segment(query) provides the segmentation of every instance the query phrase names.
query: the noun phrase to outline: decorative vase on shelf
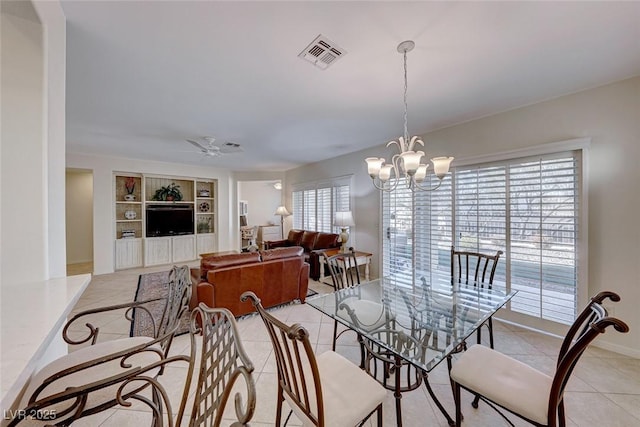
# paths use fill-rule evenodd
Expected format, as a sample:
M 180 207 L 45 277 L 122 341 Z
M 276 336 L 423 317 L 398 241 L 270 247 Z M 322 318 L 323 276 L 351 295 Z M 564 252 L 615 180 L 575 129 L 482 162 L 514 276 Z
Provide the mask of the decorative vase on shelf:
M 128 210 L 126 211 L 125 211 L 124 215 L 127 220 L 134 220 L 137 216 L 137 215 L 136 211 L 132 210 Z
M 127 193 L 124 197 L 125 201 L 135 201 L 136 198 L 134 194 L 136 181 L 135 183 L 135 178 L 131 177 L 126 177 L 125 180 L 125 189 Z

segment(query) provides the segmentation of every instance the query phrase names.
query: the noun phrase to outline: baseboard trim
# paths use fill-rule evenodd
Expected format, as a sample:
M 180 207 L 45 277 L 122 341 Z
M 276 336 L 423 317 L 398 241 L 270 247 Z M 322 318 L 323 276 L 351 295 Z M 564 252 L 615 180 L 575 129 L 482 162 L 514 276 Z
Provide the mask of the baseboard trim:
M 595 347 L 627 356 L 640 359 L 640 350 L 604 341 L 603 339 L 599 341 L 595 341 L 592 345 Z
M 608 342 L 603 339 L 594 341 L 591 345 L 598 348 L 620 354 L 626 356 L 636 358 L 640 358 L 640 350 L 625 346 Z M 516 326 L 527 330 L 556 338 L 563 339 L 563 336 L 516 322 L 502 318 L 494 317 L 494 321 L 497 321 Z

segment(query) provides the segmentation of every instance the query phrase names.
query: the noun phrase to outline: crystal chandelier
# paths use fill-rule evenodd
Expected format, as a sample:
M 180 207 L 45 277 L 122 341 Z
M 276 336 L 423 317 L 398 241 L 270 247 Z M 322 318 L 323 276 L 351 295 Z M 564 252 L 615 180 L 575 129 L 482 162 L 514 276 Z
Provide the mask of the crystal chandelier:
M 405 181 L 405 185 L 412 190 L 431 191 L 437 189 L 441 184 L 443 178 L 448 172 L 453 157 L 436 157 L 431 159 L 433 166 L 433 172 L 438 179 L 437 185 L 429 188 L 421 186 L 427 175 L 428 164 L 421 163 L 421 158 L 426 154 L 422 151 L 413 151 L 417 144 L 424 146 L 424 141 L 418 136 L 413 136 L 409 139 L 407 120 L 407 53 L 415 48 L 414 41 L 408 40 L 399 44 L 397 48 L 398 52 L 403 54 L 404 60 L 404 134 L 396 140 L 388 142 L 387 147 L 396 144 L 400 152 L 394 155 L 388 164 L 384 158 L 369 157 L 365 159 L 372 182 L 377 189 L 384 191 L 393 191 L 400 181 Z M 396 179 L 390 181 L 391 177 Z

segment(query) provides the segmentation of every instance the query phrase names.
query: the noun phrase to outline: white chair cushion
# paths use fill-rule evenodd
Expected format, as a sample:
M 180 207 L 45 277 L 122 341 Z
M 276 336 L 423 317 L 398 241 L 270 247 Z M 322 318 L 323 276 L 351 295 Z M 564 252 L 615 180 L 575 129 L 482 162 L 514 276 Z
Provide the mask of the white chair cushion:
M 325 426 L 330 427 L 352 427 L 356 425 L 385 400 L 386 390 L 375 380 L 357 366 L 339 354 L 332 351 L 328 351 L 316 357 L 320 378 L 323 397 L 325 417 Z M 294 403 L 293 404 L 285 393 L 285 398 L 298 418 L 302 421 L 304 426 L 310 426 L 314 425 Z M 310 399 L 312 403 L 311 407 L 315 409 L 316 401 L 313 391 L 313 384 L 308 384 Z M 313 381 L 309 370 L 306 375 L 307 381 Z
M 111 354 L 150 342 L 153 338 L 145 337 L 131 337 L 100 343 L 80 349 L 57 359 L 45 366 L 32 377 L 20 403 L 20 408 L 25 408 L 32 394 L 42 383 L 47 378 L 59 372 L 80 364 Z M 125 372 L 127 369 L 120 366 L 121 357 L 112 361 L 100 364 L 63 377 L 53 382 L 40 392 L 37 398 L 38 400 L 56 393 L 63 391 L 69 387 L 81 387 L 94 382 L 102 380 L 114 375 Z M 91 408 L 115 398 L 118 384 L 89 393 L 86 407 Z M 146 351 L 128 358 L 128 362 L 134 367 L 139 366 L 143 367 L 160 360 L 160 355 L 154 352 Z M 62 402 L 46 409 L 56 409 L 59 414 L 74 402 Z M 159 372 L 157 368 L 144 374 L 153 377 Z M 125 388 L 125 392 L 138 387 L 143 384 L 138 382 L 131 387 Z
M 381 304 L 372 301 L 356 299 L 348 299 L 343 303 L 348 306 L 353 310 L 360 325 L 365 331 L 371 331 L 379 328 L 385 325 L 387 320 L 384 308 Z M 353 324 L 352 318 L 345 308 L 338 309 L 337 316 L 343 318 L 351 324 Z
M 552 381 L 551 377 L 517 360 L 482 345 L 472 345 L 453 365 L 450 375 L 455 382 L 476 392 L 501 406 L 540 424 L 548 424 L 548 405 Z

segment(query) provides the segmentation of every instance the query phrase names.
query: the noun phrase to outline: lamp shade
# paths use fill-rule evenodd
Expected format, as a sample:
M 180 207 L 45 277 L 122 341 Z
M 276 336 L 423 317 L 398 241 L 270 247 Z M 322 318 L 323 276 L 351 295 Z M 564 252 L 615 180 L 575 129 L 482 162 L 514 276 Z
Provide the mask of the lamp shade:
M 343 211 L 341 212 L 337 212 L 335 213 L 334 224 L 335 226 L 344 227 L 354 226 L 355 225 L 351 211 Z
M 284 216 L 289 216 L 290 214 L 286 208 L 285 206 L 280 206 L 276 209 L 275 214 L 275 215 Z
M 454 158 L 452 157 L 436 157 L 431 160 L 434 166 L 434 172 L 436 176 L 440 179 L 444 177 L 449 170 L 450 164 Z

